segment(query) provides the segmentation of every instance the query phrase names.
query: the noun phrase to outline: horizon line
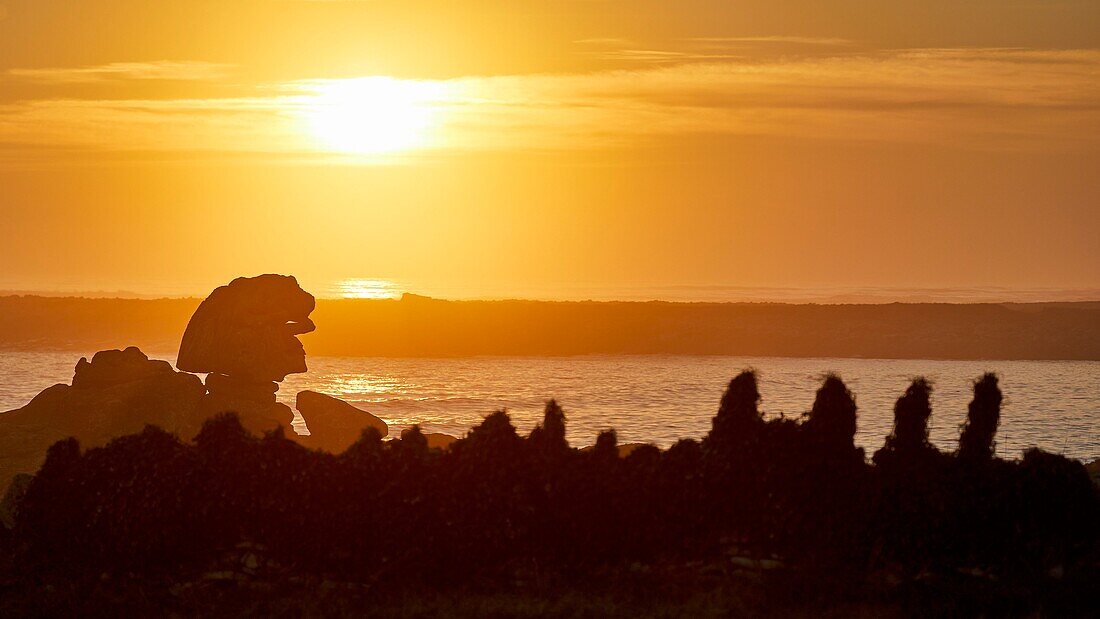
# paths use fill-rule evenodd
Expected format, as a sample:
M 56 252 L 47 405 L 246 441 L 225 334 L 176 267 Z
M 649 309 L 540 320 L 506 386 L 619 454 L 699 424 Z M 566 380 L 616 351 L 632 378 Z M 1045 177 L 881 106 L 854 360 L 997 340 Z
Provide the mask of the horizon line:
M 656 288 L 740 293 L 716 296 L 623 294 L 555 295 L 536 294 L 528 295 L 437 295 L 401 289 L 392 295 L 376 297 L 361 297 L 328 293 L 313 295 L 320 301 L 399 301 L 420 299 L 444 302 L 531 302 L 554 303 L 667 303 L 702 304 L 852 305 L 931 304 L 962 305 L 999 304 L 1100 303 L 1100 288 L 1038 288 L 1014 289 L 1005 287 L 945 288 L 907 288 L 865 287 L 804 289 L 791 288 L 706 285 L 677 285 Z M 109 290 L 14 289 L 0 289 L 0 298 L 25 297 L 96 300 L 203 300 L 208 294 L 196 293 L 169 294 L 141 293 L 125 289 Z

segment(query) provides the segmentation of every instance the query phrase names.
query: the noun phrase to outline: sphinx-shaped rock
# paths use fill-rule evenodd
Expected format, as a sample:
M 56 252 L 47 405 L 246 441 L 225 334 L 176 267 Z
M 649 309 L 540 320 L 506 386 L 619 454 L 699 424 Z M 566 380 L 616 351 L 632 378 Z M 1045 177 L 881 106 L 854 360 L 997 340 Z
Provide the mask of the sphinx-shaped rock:
M 84 447 L 100 446 L 115 437 L 139 432 L 148 424 L 156 425 L 187 440 L 199 431 L 203 418 L 195 413 L 205 390 L 198 376 L 174 371 L 167 362 L 150 359 L 138 349 L 132 347 L 124 350 L 100 351 L 89 361 L 83 358 L 78 362 L 71 385 L 58 384 L 44 390 L 23 407 L 0 415 L 0 486 L 5 486 L 16 473 L 35 473 L 43 461 L 48 447 L 59 440 L 75 436 Z
M 337 398 L 324 394 L 308 390 L 297 393 L 296 408 L 302 415 L 310 432 L 310 436 L 298 438 L 303 444 L 335 453 L 341 453 L 359 438 L 363 430 L 369 427 L 373 428 L 384 438 L 388 433 L 388 427 L 385 422 L 373 415 Z
M 277 382 L 254 382 L 246 380 L 235 379 L 219 374 L 208 374 L 205 383 L 209 394 L 213 397 L 233 399 L 243 399 L 261 403 L 276 403 Z
M 295 336 L 313 331 L 314 326 L 308 315 L 315 309 L 315 298 L 300 288 L 295 277 L 268 274 L 250 278 L 237 278 L 227 285 L 215 289 L 198 307 L 188 323 L 180 347 L 176 365 L 179 370 L 220 374 L 237 380 L 259 383 L 282 381 L 288 374 L 306 372 L 304 348 Z
M 175 364 L 181 370 L 207 373 L 206 386 L 209 393 L 202 401 L 200 411 L 204 417 L 227 411 L 237 412 L 245 428 L 254 432 L 266 432 L 282 426 L 290 437 L 296 436 L 290 425 L 294 413 L 287 406 L 276 402 L 277 383 L 289 374 L 306 372 L 304 349 L 296 336 L 315 329 L 309 317 L 315 306 L 315 298 L 299 287 L 295 277 L 267 274 L 255 277 L 234 279 L 230 284 L 215 289 L 198 307 L 187 325 Z
M 242 426 L 251 433 L 261 435 L 281 427 L 288 438 L 298 438 L 291 424 L 294 412 L 286 405 L 275 401 L 273 387 L 269 397 L 256 399 L 239 385 L 234 385 L 229 391 L 219 391 L 217 387 L 200 400 L 197 410 L 197 415 L 204 420 L 224 412 L 236 413 Z M 208 375 L 207 380 L 207 389 L 210 389 L 211 378 L 215 375 Z

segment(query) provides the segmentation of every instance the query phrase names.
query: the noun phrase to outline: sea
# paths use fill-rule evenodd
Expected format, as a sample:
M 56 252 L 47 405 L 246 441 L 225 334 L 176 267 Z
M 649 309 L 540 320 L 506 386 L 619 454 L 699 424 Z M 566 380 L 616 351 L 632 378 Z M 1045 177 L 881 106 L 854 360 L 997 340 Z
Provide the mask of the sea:
M 296 392 L 309 389 L 336 396 L 388 422 L 392 436 L 417 423 L 426 431 L 462 436 L 485 416 L 497 410 L 506 409 L 520 433 L 529 432 L 540 419 L 547 399 L 554 398 L 566 409 L 568 440 L 575 446 L 591 445 L 599 432 L 613 427 L 621 443 L 648 442 L 665 448 L 681 438 L 702 438 L 708 431 L 725 386 L 740 371 L 750 367 L 758 372 L 762 411 L 769 417 L 800 418 L 810 407 L 824 374 L 835 371 L 853 391 L 858 407 L 857 442 L 870 458 L 892 428 L 894 403 L 914 377 L 925 377 L 933 383 L 933 406 L 929 438 L 943 451 L 955 450 L 975 379 L 989 370 L 998 374 L 1005 397 L 996 448 L 998 456 L 1017 459 L 1026 448 L 1037 447 L 1088 462 L 1100 458 L 1100 361 L 971 361 L 644 355 L 625 356 L 424 358 L 308 357 L 309 372 L 290 376 L 280 386 L 278 398 L 293 409 Z M 0 357 L 0 411 L 18 408 L 50 384 L 69 383 L 80 352 L 1 352 Z M 150 355 L 174 362 L 174 352 Z M 306 431 L 299 416 L 295 427 Z

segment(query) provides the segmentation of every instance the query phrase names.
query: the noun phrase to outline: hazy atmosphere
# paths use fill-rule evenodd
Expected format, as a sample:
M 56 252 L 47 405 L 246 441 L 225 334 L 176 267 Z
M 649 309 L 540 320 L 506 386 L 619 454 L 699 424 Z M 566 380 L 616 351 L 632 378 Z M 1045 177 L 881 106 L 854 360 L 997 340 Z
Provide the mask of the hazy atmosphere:
M 142 617 L 721 618 L 1100 617 L 1100 70 L 1100 0 L 0 0 L 0 537 L 0 617 Z
M 389 296 L 394 288 L 442 297 L 633 298 L 818 300 L 865 294 L 909 300 L 1037 300 L 1097 298 L 1100 276 L 1100 69 L 1100 5 L 1090 1 L 840 2 L 492 0 L 482 2 L 226 0 L 2 0 L 0 9 L 0 222 L 10 233 L 0 249 L 0 289 L 200 296 L 238 274 L 289 272 L 322 296 Z M 384 281 L 383 289 L 346 293 L 345 280 Z M 952 289 L 946 297 L 911 292 Z

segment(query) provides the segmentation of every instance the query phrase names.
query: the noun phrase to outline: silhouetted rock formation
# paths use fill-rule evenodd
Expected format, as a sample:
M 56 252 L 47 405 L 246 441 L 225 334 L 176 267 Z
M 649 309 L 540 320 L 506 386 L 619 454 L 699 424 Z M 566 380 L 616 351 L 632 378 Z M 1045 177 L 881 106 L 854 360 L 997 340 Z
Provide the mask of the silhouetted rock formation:
M 423 433 L 423 437 L 425 438 L 427 447 L 430 449 L 448 450 L 459 438 L 443 433 Z
M 295 277 L 267 274 L 249 278 L 237 278 L 227 285 L 215 289 L 199 306 L 190 320 L 182 339 L 176 366 L 183 371 L 216 373 L 253 382 L 281 381 L 290 373 L 306 372 L 304 349 L 295 336 L 313 331 L 315 327 L 309 317 L 315 306 L 315 298 L 300 288 Z
M 211 397 L 231 400 L 236 399 L 241 399 L 262 404 L 272 404 L 276 402 L 277 382 L 256 382 L 230 378 L 224 375 L 211 373 L 207 375 L 205 385 Z
M 239 278 L 214 290 L 199 306 L 190 320 L 182 339 L 176 364 L 179 369 L 191 372 L 207 372 L 206 386 L 209 394 L 202 403 L 202 411 L 209 414 L 231 410 L 238 412 L 246 429 L 262 432 L 281 427 L 293 434 L 290 424 L 293 414 L 289 407 L 276 403 L 277 383 L 291 373 L 301 373 L 307 371 L 304 348 L 295 336 L 313 331 L 315 327 L 309 316 L 315 306 L 315 298 L 300 288 L 295 277 L 267 274 L 249 278 Z
M 178 373 L 167 361 L 151 360 L 136 347 L 96 352 L 91 361 L 82 358 L 77 364 L 71 385 L 56 385 L 41 392 L 25 407 L 0 416 L 0 484 L 4 484 L 17 472 L 34 472 L 43 461 L 47 447 L 62 438 L 73 437 L 89 448 L 104 444 L 111 438 L 136 432 L 149 423 L 187 440 L 195 436 L 204 420 L 223 412 L 234 411 L 247 432 L 264 433 L 280 428 L 290 438 L 298 438 L 291 425 L 293 411 L 276 400 L 277 385 L 288 374 L 306 371 L 304 348 L 295 336 L 315 329 L 309 315 L 315 305 L 314 297 L 300 288 L 293 276 L 263 275 L 251 278 L 239 278 L 215 291 L 197 308 L 186 329 L 177 359 Z M 347 448 L 366 426 L 374 426 L 383 437 L 388 431 L 382 420 L 336 400 L 315 393 L 314 404 L 306 403 L 303 415 L 313 435 L 299 439 L 307 445 L 337 453 Z M 208 372 L 204 386 L 197 376 L 185 372 Z
M 656 446 L 650 443 L 634 443 L 615 444 L 614 448 L 616 455 L 620 458 L 626 458 L 639 450 L 652 447 L 656 448 Z M 596 449 L 596 445 L 590 445 L 580 449 L 580 453 L 593 453 Z M 609 442 L 613 437 L 613 433 L 601 433 L 600 436 L 604 436 L 604 441 Z M 599 442 L 599 436 L 596 441 Z
M 297 393 L 296 408 L 306 420 L 310 433 L 309 437 L 301 437 L 300 441 L 309 446 L 324 449 L 332 453 L 340 453 L 347 449 L 367 427 L 374 429 L 381 438 L 389 434 L 388 426 L 380 419 L 371 414 L 332 396 L 308 390 Z
M 199 378 L 191 374 L 177 372 L 165 361 L 151 360 L 138 349 L 132 347 L 124 350 L 99 351 L 90 362 L 83 358 L 78 362 L 71 385 L 58 384 L 44 390 L 23 407 L 0 415 L 0 485 L 6 485 L 16 472 L 34 473 L 42 463 L 48 447 L 59 440 L 76 436 L 83 445 L 91 447 L 106 444 L 110 439 L 140 431 L 146 424 L 154 424 L 187 439 L 197 434 L 204 417 L 196 412 L 205 391 Z
M 129 347 L 124 350 L 110 350 L 100 351 L 94 354 L 91 362 L 82 357 L 77 364 L 71 386 L 75 388 L 96 388 L 107 387 L 128 382 L 168 375 L 176 373 L 168 362 L 160 360 L 151 360 L 136 347 Z

